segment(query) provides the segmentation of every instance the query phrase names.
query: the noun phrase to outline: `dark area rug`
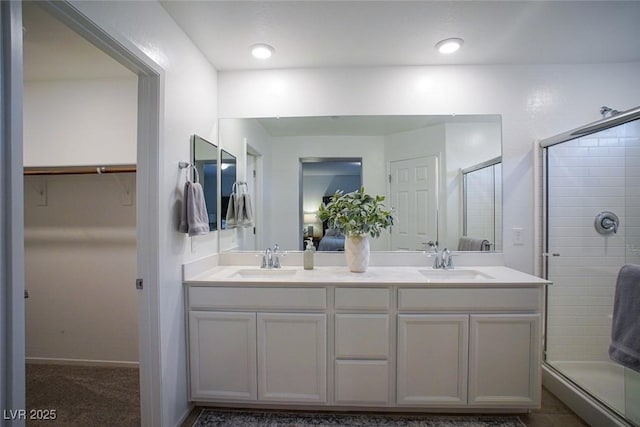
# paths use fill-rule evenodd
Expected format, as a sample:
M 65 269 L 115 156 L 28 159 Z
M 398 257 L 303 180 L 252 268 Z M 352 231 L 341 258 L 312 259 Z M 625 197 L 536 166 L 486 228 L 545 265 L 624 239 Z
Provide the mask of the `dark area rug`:
M 32 410 L 43 410 L 40 414 L 55 411 L 55 420 L 37 420 L 27 419 L 27 426 L 107 426 L 130 427 L 140 426 L 139 376 L 138 368 L 72 366 L 68 365 L 54 365 L 26 364 L 27 414 Z
M 295 412 L 238 411 L 211 409 L 204 409 L 192 427 L 240 426 L 247 427 L 299 427 L 350 426 L 375 427 L 395 426 L 418 427 L 523 427 L 524 423 L 516 416 L 468 415 L 412 415 L 350 414 Z

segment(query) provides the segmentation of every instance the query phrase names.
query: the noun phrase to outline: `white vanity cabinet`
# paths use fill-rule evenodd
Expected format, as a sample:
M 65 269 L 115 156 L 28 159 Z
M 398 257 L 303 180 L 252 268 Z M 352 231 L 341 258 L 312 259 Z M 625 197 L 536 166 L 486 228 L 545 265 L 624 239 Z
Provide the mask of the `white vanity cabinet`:
M 189 362 L 191 399 L 199 401 L 245 401 L 326 403 L 327 329 L 326 314 L 306 312 L 326 309 L 326 290 L 322 288 L 269 288 L 192 286 L 187 288 L 187 299 L 189 306 Z
M 204 404 L 270 407 L 295 406 L 342 409 L 372 408 L 390 411 L 406 411 L 435 409 L 469 411 L 487 408 L 494 410 L 524 410 L 541 406 L 541 319 L 545 281 L 527 276 L 520 282 L 503 281 L 455 283 L 424 283 L 418 278 L 402 283 L 373 279 L 347 273 L 346 281 L 323 279 L 322 269 L 309 273 L 300 270 L 295 274 L 300 280 L 272 279 L 264 283 L 224 280 L 186 283 L 190 400 Z

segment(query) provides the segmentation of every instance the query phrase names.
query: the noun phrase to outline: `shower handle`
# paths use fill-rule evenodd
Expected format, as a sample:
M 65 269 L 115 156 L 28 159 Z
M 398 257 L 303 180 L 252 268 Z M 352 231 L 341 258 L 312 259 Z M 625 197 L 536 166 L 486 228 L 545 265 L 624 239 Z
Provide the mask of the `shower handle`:
M 594 222 L 594 226 L 597 232 L 602 235 L 606 235 L 618 233 L 617 232 L 619 225 L 619 220 L 618 216 L 614 213 L 609 211 L 601 211 L 595 218 Z

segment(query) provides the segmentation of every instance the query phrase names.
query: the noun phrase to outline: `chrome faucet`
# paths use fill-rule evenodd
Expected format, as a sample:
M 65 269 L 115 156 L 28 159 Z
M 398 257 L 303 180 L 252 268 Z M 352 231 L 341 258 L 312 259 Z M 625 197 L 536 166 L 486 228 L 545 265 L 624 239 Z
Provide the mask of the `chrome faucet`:
M 432 248 L 432 252 L 427 255 L 434 258 L 432 269 L 453 269 L 453 256 L 448 248 L 444 248 L 440 254 L 438 250 L 437 243 L 430 241 L 426 243 Z
M 432 258 L 433 256 L 434 260 L 432 268 L 436 269 L 440 268 L 441 260 L 440 262 L 440 257 L 438 251 L 437 243 L 433 241 L 426 242 L 432 250 L 427 256 Z
M 269 268 L 269 269 L 273 267 L 273 253 L 271 249 L 272 248 L 267 248 L 264 252 L 262 259 L 261 268 Z
M 442 251 L 441 269 L 452 269 L 454 268 L 453 263 L 453 256 L 450 251 L 446 248 Z
M 280 252 L 280 248 L 278 244 L 275 244 L 273 250 L 271 248 L 267 248 L 264 252 L 262 259 L 261 268 L 271 269 L 274 268 L 281 268 L 280 256 L 283 256 L 282 252 Z
M 281 264 L 280 259 L 281 254 L 279 245 L 276 243 L 273 250 L 272 255 L 272 268 L 281 268 Z

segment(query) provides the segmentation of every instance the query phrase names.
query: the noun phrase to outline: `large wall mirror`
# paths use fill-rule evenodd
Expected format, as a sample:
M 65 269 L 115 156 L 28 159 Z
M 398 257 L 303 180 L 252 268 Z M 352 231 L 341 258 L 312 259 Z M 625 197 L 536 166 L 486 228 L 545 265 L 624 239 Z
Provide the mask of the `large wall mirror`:
M 314 190 L 318 195 L 318 201 L 301 200 L 303 192 L 299 166 L 304 159 L 361 159 L 361 179 L 367 193 L 386 195 L 386 204 L 395 210 L 397 219 L 392 231 L 371 242 L 372 250 L 388 251 L 393 250 L 410 251 L 427 250 L 426 241 L 438 241 L 439 247 L 458 251 L 462 237 L 487 240 L 492 250 L 502 248 L 501 233 L 465 236 L 464 224 L 462 170 L 502 156 L 501 116 L 497 115 L 435 115 L 430 116 L 357 116 L 221 119 L 219 125 L 221 145 L 245 140 L 248 149 L 260 153 L 263 165 L 259 175 L 262 191 L 256 197 L 261 198 L 261 247 L 235 249 L 263 249 L 277 243 L 285 250 L 300 250 L 301 233 L 308 231 L 312 221 L 309 214 L 313 205 L 322 203 L 322 198 L 331 195 L 335 189 L 328 184 L 325 191 Z M 494 183 L 494 224 L 501 223 L 501 177 L 496 173 Z M 320 226 L 314 223 L 314 238 L 321 239 L 316 232 Z M 413 183 L 407 189 L 404 182 L 410 178 Z
M 218 150 L 217 146 L 201 137 L 197 135 L 193 135 L 191 139 L 192 161 L 198 174 L 200 182 L 203 188 L 205 198 L 205 202 L 209 219 L 209 227 L 210 231 L 217 230 L 217 208 L 218 200 L 217 196 L 218 168 Z M 195 180 L 196 171 L 193 171 L 194 176 L 191 178 Z

